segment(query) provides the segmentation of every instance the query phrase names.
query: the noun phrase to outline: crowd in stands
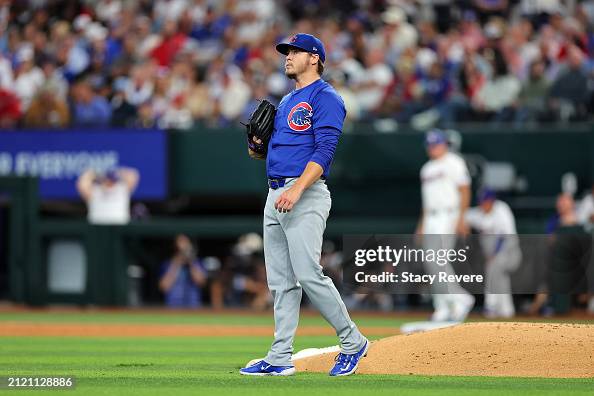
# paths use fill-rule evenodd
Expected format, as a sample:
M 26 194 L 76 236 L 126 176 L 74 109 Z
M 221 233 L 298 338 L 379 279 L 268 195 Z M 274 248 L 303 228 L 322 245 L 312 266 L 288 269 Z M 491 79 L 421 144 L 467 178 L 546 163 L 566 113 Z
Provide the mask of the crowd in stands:
M 585 121 L 592 118 L 594 103 L 594 0 L 506 0 L 424 1 L 402 0 L 309 0 L 305 1 L 241 0 L 36 0 L 20 1 L 0 0 L 0 127 L 16 127 L 119 126 L 145 128 L 189 128 L 197 122 L 214 127 L 233 125 L 249 116 L 259 98 L 277 101 L 293 87 L 283 74 L 283 57 L 274 50 L 275 44 L 297 32 L 315 33 L 325 43 L 327 56 L 324 78 L 332 82 L 345 100 L 349 120 L 391 119 L 401 123 L 445 126 L 466 121 L 525 123 Z

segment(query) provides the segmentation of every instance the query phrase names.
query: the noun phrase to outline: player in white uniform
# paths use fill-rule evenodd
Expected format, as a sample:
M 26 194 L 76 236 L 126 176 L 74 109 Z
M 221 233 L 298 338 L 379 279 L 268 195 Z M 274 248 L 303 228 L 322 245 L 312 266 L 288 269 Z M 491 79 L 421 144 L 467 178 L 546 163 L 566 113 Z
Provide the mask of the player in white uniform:
M 493 191 L 486 189 L 479 194 L 479 206 L 469 209 L 466 215 L 466 220 L 470 226 L 480 232 L 481 245 L 486 259 L 485 276 L 485 316 L 493 318 L 499 317 L 508 318 L 513 317 L 515 313 L 512 294 L 510 273 L 518 269 L 521 262 L 522 256 L 513 213 L 508 205 L 501 200 L 497 200 Z
M 77 181 L 77 188 L 80 195 L 87 204 L 88 208 L 88 219 L 91 224 L 116 225 L 127 224 L 130 219 L 130 199 L 138 184 L 139 180 L 139 174 L 135 169 L 122 167 L 117 169 L 111 170 L 103 174 L 97 174 L 91 169 L 84 172 Z
M 417 235 L 423 235 L 423 249 L 453 249 L 458 235 L 465 235 L 469 232 L 465 220 L 465 213 L 470 203 L 470 177 L 464 160 L 458 155 L 449 151 L 446 134 L 440 130 L 431 130 L 426 137 L 426 146 L 428 155 L 430 159 L 422 168 L 420 172 L 422 191 L 423 211 L 416 230 Z M 463 321 L 474 305 L 474 297 L 457 283 L 433 285 L 432 293 L 434 310 L 431 320 L 436 322 L 449 321 Z M 426 262 L 425 267 L 425 272 L 432 274 L 439 272 L 455 273 L 450 263 L 440 266 L 433 262 Z

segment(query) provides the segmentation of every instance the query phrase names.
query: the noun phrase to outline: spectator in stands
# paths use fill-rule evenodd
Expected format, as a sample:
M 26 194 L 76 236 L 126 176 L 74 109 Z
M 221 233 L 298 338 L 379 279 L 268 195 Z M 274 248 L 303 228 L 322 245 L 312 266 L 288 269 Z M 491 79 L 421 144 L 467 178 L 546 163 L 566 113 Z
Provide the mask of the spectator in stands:
M 154 90 L 154 84 L 151 76 L 155 73 L 155 68 L 151 63 L 136 64 L 131 70 L 131 76 L 126 82 L 124 87 L 125 99 L 129 104 L 135 107 L 147 101 L 152 97 Z
M 150 60 L 150 58 L 137 58 L 138 45 L 137 38 L 134 34 L 129 34 L 122 38 L 121 43 L 118 44 L 106 49 L 105 57 L 111 74 L 114 79 L 120 79 L 127 80 L 131 73 L 132 67 L 137 60 L 141 60 L 143 59 Z
M 167 19 L 164 23 L 161 32 L 162 40 L 151 52 L 151 57 L 157 61 L 158 65 L 163 66 L 169 66 L 173 61 L 175 56 L 182 48 L 187 39 L 186 35 L 178 30 L 178 23 L 173 19 Z
M 478 53 L 469 50 L 465 53 L 458 71 L 453 90 L 449 100 L 440 108 L 440 113 L 441 123 L 447 127 L 451 127 L 455 122 L 469 118 L 472 110 L 471 103 L 473 103 L 479 91 L 487 81 L 484 71 L 485 67 L 481 67 L 484 61 Z
M 472 10 L 468 9 L 463 12 L 462 19 L 459 25 L 458 29 L 460 33 L 460 39 L 463 45 L 463 48 L 470 52 L 475 52 L 484 44 L 485 38 L 480 25 L 477 20 L 476 13 Z
M 207 273 L 200 260 L 198 259 L 196 249 L 188 237 L 182 233 L 176 236 L 174 244 L 174 254 L 171 259 L 164 263 L 161 268 L 161 273 L 159 283 L 159 288 L 164 295 L 166 305 L 171 308 L 196 308 L 202 306 L 202 290 L 207 282 Z
M 418 34 L 417 30 L 410 24 L 407 21 L 406 15 L 402 8 L 395 6 L 390 6 L 382 15 L 382 20 L 385 24 L 385 35 L 387 39 L 384 46 L 390 51 L 392 50 L 399 54 L 405 50 L 416 45 L 417 44 Z
M 474 110 L 482 120 L 501 121 L 511 121 L 513 116 L 513 106 L 516 102 L 520 92 L 521 87 L 520 82 L 517 77 L 509 73 L 508 68 L 502 53 L 496 49 L 487 49 L 485 55 L 487 59 L 491 64 L 493 71 L 493 76 L 484 83 L 478 91 L 473 99 L 473 106 Z
M 155 82 L 155 87 L 153 95 L 150 100 L 151 110 L 156 122 L 158 123 L 168 108 L 171 97 L 171 79 L 168 73 L 159 67 L 154 78 Z
M 383 49 L 379 48 L 375 48 L 369 50 L 365 59 L 365 63 L 366 71 L 363 75 L 355 91 L 357 95 L 363 114 L 368 116 L 380 106 L 386 90 L 393 78 L 393 73 L 389 66 L 385 63 Z
M 178 21 L 188 6 L 188 0 L 158 0 L 154 3 L 153 14 L 156 22 L 159 24 L 165 23 L 167 21 Z
M 328 2 L 309 2 L 306 10 L 268 0 L 247 0 L 219 2 L 180 0 L 140 1 L 104 0 L 97 2 L 69 2 L 62 10 L 52 2 L 36 2 L 37 7 L 30 10 L 21 2 L 12 2 L 0 16 L 6 32 L 0 39 L 0 86 L 18 95 L 21 107 L 20 125 L 31 101 L 47 79 L 55 86 L 58 95 L 64 100 L 69 88 L 72 92 L 72 125 L 135 125 L 139 120 L 138 107 L 143 106 L 142 125 L 156 124 L 161 127 L 189 127 L 196 121 L 215 127 L 234 123 L 249 108 L 255 86 L 262 85 L 267 91 L 258 94 L 279 100 L 289 89 L 273 44 L 296 31 L 317 31 L 332 49 L 333 57 L 328 60 L 327 71 L 341 70 L 345 76 L 341 89 L 353 92 L 351 108 L 360 109 L 362 119 L 371 121 L 378 117 L 394 117 L 404 123 L 438 111 L 439 122 L 450 125 L 458 122 L 487 120 L 504 121 L 540 121 L 526 101 L 542 84 L 528 78 L 529 66 L 539 58 L 546 64 L 545 80 L 554 81 L 547 105 L 550 120 L 563 119 L 569 121 L 591 119 L 594 105 L 594 92 L 583 82 L 594 73 L 591 0 L 559 8 L 560 1 L 544 0 L 540 1 L 478 0 L 463 2 L 434 1 L 426 3 L 405 1 L 349 6 L 332 3 L 332 17 L 326 17 Z M 77 81 L 87 80 L 98 98 L 82 106 Z M 393 72 L 413 60 L 412 75 L 392 77 Z M 158 67 L 141 78 L 139 70 L 152 63 Z M 517 79 L 527 81 L 520 99 Z M 497 57 L 500 50 L 503 55 L 485 66 L 485 57 Z M 114 117 L 108 114 L 106 102 L 114 105 Z M 320 15 L 320 23 L 313 24 L 309 15 Z M 167 90 L 161 89 L 159 80 L 166 81 Z M 513 117 L 515 105 L 519 106 L 518 117 Z M 451 85 L 444 98 L 444 84 Z
M 69 81 L 73 81 L 84 72 L 90 63 L 90 54 L 86 46 L 87 42 L 84 37 L 84 33 L 82 32 L 77 35 L 69 33 L 66 33 L 64 39 L 60 44 L 62 48 L 64 59 L 64 74 Z M 98 29 L 96 34 L 104 34 L 104 32 L 99 33 Z M 67 25 L 66 29 L 69 29 L 69 25 Z
M 98 173 L 91 169 L 84 172 L 77 180 L 77 189 L 81 197 L 87 205 L 88 213 L 88 221 L 92 224 L 127 224 L 130 219 L 130 204 L 131 196 L 137 187 L 139 180 L 139 175 L 136 169 L 120 167 L 122 168 L 112 169 L 102 173 Z
M 537 122 L 546 110 L 546 98 L 548 94 L 550 84 L 545 76 L 545 63 L 540 59 L 536 59 L 530 66 L 529 78 L 523 83 L 517 103 L 515 118 L 516 124 L 519 126 L 527 122 Z
M 205 79 L 204 72 L 202 71 L 197 71 L 193 76 L 192 80 L 188 82 L 186 102 L 186 108 L 190 111 L 192 119 L 196 121 L 208 119 L 212 113 L 214 105 L 210 99 L 209 84 Z M 263 99 L 268 95 L 268 91 L 265 87 L 259 94 L 258 98 Z
M 108 126 L 111 120 L 112 109 L 106 98 L 95 93 L 89 82 L 85 79 L 81 79 L 73 85 L 71 89 L 72 109 L 72 126 Z
M 45 83 L 45 86 L 51 87 L 54 95 L 58 98 L 63 101 L 67 101 L 68 90 L 69 88 L 68 83 L 64 77 L 54 58 L 50 56 L 45 56 L 41 62 L 41 70 L 43 71 Z
M 501 48 L 509 65 L 509 70 L 524 82 L 529 76 L 530 66 L 540 58 L 540 50 L 538 44 L 531 39 L 534 35 L 532 26 L 529 21 L 524 19 L 510 25 L 508 30 L 501 43 Z
M 70 123 L 70 115 L 67 103 L 61 97 L 55 94 L 60 90 L 51 84 L 47 83 L 40 88 L 25 115 L 24 124 L 26 127 L 37 128 L 42 128 L 46 127 L 53 128 L 66 128 Z
M 129 103 L 125 98 L 126 96 L 123 85 L 118 85 L 114 89 L 110 105 L 111 105 L 111 116 L 110 125 L 114 127 L 129 127 L 136 123 L 138 115 L 137 108 Z
M 378 108 L 375 113 L 380 116 L 394 116 L 398 117 L 410 104 L 416 96 L 417 77 L 414 74 L 414 61 L 408 56 L 402 56 L 399 60 L 397 64 L 396 72 L 390 84 L 386 89 L 385 94 Z
M 415 119 L 410 118 L 416 115 L 416 120 L 425 119 L 431 120 L 438 119 L 443 111 L 443 107 L 445 107 L 450 94 L 452 86 L 448 75 L 445 74 L 441 63 L 435 59 L 428 64 L 427 71 L 420 73 L 420 77 L 417 80 L 414 90 L 416 99 L 408 109 L 408 113 L 401 114 L 401 120 L 407 121 Z
M 168 104 L 168 105 L 159 121 L 159 127 L 163 129 L 182 129 L 180 130 L 189 129 L 193 124 L 193 119 L 190 111 L 185 104 L 186 98 L 185 93 L 178 93 Z
M 153 113 L 153 108 L 151 102 L 147 102 L 140 104 L 137 110 L 136 118 L 134 120 L 129 126 L 136 128 L 147 129 L 151 129 L 157 127 L 154 114 Z
M 575 45 L 569 47 L 567 58 L 567 64 L 564 70 L 562 70 L 550 88 L 549 97 L 549 107 L 561 120 L 568 121 L 571 119 L 583 119 L 586 112 L 586 102 L 589 96 L 587 76 L 583 69 L 584 56 L 581 50 Z
M 0 50 L 0 89 L 8 89 L 12 90 L 14 82 L 13 71 L 10 60 L 6 57 L 2 55 Z
M 228 68 L 223 74 L 223 78 L 221 88 L 222 92 L 217 101 L 217 107 L 223 124 L 226 124 L 232 121 L 237 121 L 250 99 L 251 95 L 251 89 L 249 85 L 245 83 L 241 72 L 235 68 Z
M 27 45 L 20 47 L 16 54 L 16 63 L 14 79 L 14 91 L 19 98 L 23 111 L 26 112 L 33 98 L 36 94 L 38 89 L 43 85 L 45 78 L 41 70 L 34 62 L 34 53 L 31 45 Z
M 22 114 L 21 105 L 18 97 L 11 91 L 4 88 L 0 87 L 0 128 L 12 128 L 16 127 L 19 120 Z
M 112 119 L 112 125 L 117 126 L 132 126 L 136 124 L 143 125 L 155 124 L 154 120 L 150 122 L 145 118 L 139 122 L 139 106 L 143 104 L 149 103 L 154 94 L 155 86 L 153 76 L 156 71 L 155 65 L 151 62 L 137 63 L 131 68 L 130 77 L 122 77 L 118 79 L 114 95 L 111 102 L 113 108 Z M 145 117 L 148 113 L 144 111 L 142 116 Z

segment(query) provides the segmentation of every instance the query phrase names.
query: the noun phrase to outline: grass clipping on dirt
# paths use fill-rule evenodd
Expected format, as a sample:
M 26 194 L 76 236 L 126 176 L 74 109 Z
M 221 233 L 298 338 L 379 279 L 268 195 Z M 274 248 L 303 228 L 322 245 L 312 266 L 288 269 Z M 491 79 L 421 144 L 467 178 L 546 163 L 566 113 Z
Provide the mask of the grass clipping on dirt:
M 471 376 L 546 377 L 551 378 L 581 378 L 594 377 L 594 325 L 534 323 L 502 323 L 472 323 L 415 334 L 394 336 L 373 342 L 366 358 L 362 358 L 357 372 L 364 374 L 407 374 L 430 375 Z M 295 360 L 297 371 L 326 372 L 331 368 L 336 353 L 331 353 Z

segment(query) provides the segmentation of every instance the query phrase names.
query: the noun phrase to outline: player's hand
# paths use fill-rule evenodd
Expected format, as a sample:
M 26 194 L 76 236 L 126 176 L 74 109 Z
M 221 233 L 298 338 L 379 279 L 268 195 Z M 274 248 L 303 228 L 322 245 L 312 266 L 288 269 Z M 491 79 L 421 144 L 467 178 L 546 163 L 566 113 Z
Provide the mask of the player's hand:
M 275 207 L 279 212 L 284 213 L 291 211 L 294 206 L 299 200 L 301 197 L 303 190 L 297 186 L 293 185 L 281 194 L 279 198 L 275 201 Z
M 253 136 L 252 139 L 256 144 L 261 144 L 262 142 L 263 141 L 259 139 L 255 136 Z

